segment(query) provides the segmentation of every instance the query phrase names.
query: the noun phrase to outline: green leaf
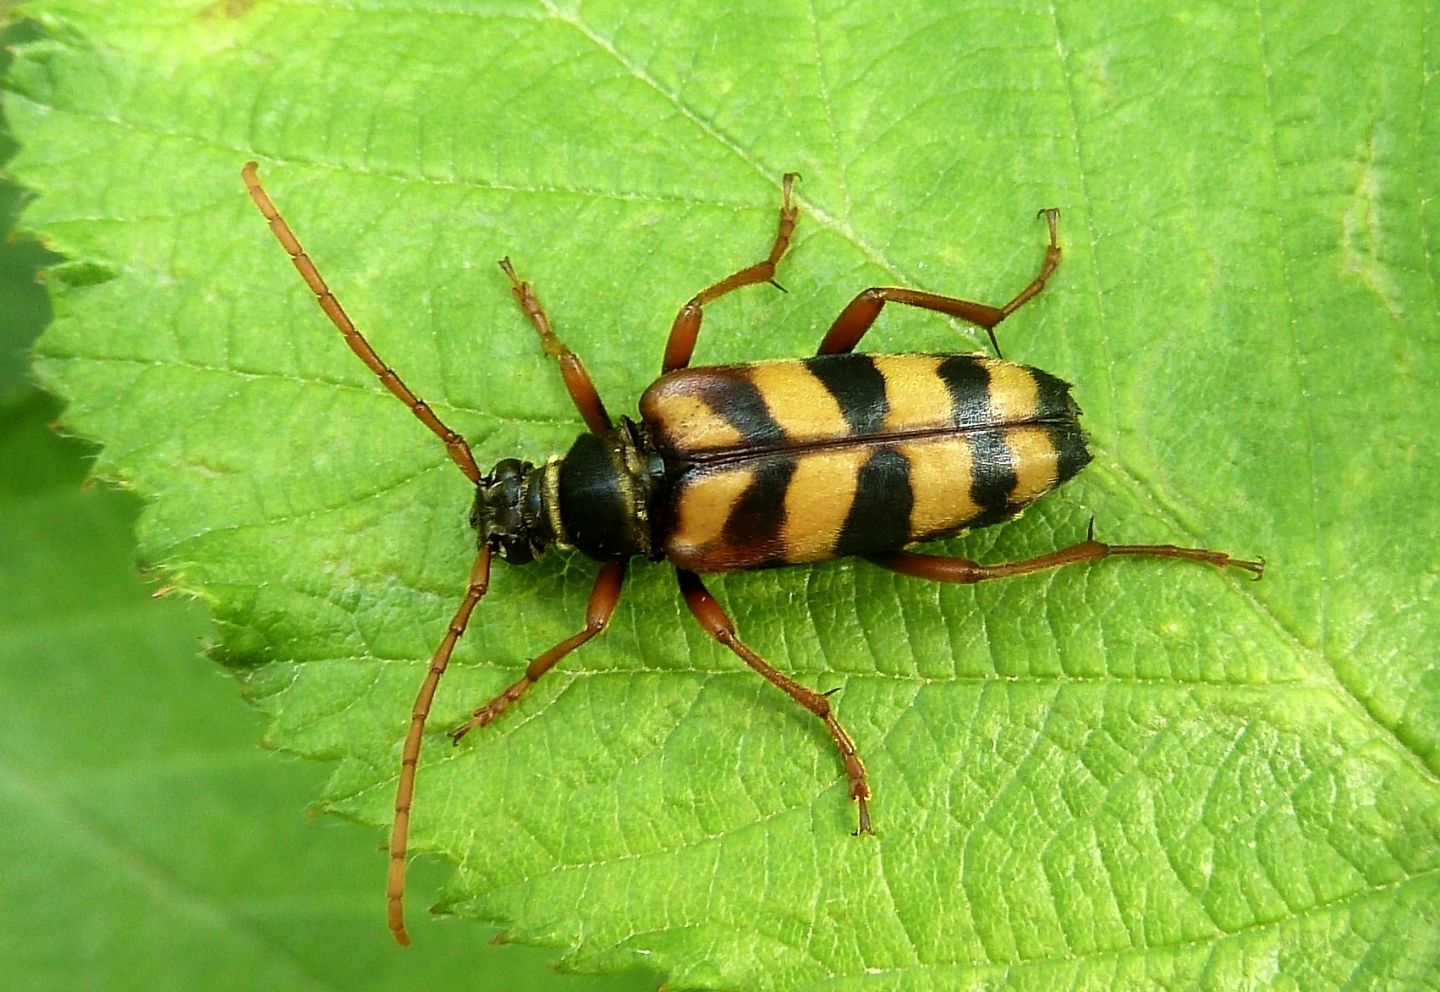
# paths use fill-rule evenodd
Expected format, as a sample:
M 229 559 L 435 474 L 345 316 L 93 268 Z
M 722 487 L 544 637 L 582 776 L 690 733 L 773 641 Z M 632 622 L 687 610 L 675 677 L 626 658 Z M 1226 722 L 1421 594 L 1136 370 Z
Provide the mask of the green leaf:
M 7 992 L 72 988 L 125 992 L 133 990 L 388 989 L 414 984 L 440 988 L 462 973 L 486 973 L 502 988 L 583 989 L 575 979 L 547 974 L 546 953 L 491 949 L 469 928 L 427 928 L 426 939 L 410 956 L 398 955 L 383 936 L 380 894 L 368 869 L 376 860 L 373 842 L 345 825 L 303 815 L 322 775 L 313 764 L 277 761 L 255 746 L 257 721 L 195 655 L 210 626 L 196 604 L 154 600 L 133 572 L 135 497 L 102 487 L 79 491 L 89 451 L 47 429 L 58 404 L 33 392 L 0 405 L 0 454 L 7 469 L 0 500 L 0 693 L 7 702 L 0 730 L 0 803 L 7 827 L 0 835 L 0 902 L 9 908 L 0 940 Z M 590 989 L 640 990 L 655 984 L 630 977 L 591 980 Z
M 23 147 L 11 171 L 41 196 L 24 219 L 73 261 L 52 278 L 58 321 L 40 345 L 39 372 L 71 402 L 66 423 L 106 444 L 97 469 L 146 495 L 141 554 L 214 610 L 221 657 L 270 716 L 270 744 L 337 763 L 322 804 L 365 823 L 386 825 L 410 701 L 463 588 L 474 541 L 464 522 L 470 493 L 442 449 L 348 352 L 270 238 L 237 181 L 240 162 L 258 157 L 271 192 L 373 345 L 488 460 L 563 451 L 579 421 L 493 262 L 510 254 L 617 413 L 653 378 L 673 308 L 702 286 L 759 256 L 772 235 L 780 174 L 800 170 L 801 229 L 779 275 L 789 294 L 748 289 L 709 310 L 697 361 L 804 355 L 855 291 L 882 282 L 1002 301 L 1033 273 L 1044 237 L 1035 208 L 1059 204 L 1066 258 L 1051 287 L 1003 328 L 1007 354 L 1073 380 L 1098 457 L 1081 478 L 1021 520 L 948 546 L 986 561 L 1025 557 L 1078 539 L 1093 511 L 1103 538 L 1213 546 L 1270 560 L 1264 583 L 1170 562 L 1118 562 L 966 588 L 929 586 L 847 562 L 714 581 L 747 641 L 806 684 L 832 689 L 873 776 L 878 837 L 850 839 L 853 811 L 824 731 L 692 626 L 663 567 L 637 565 L 611 630 L 544 679 L 512 714 L 451 750 L 440 732 L 516 676 L 526 658 L 579 628 L 594 566 L 565 555 L 498 572 L 439 694 L 419 782 L 413 843 L 458 865 L 444 903 L 599 970 L 644 962 L 684 988 L 1426 987 L 1440 968 L 1440 681 L 1437 677 L 1435 383 L 1440 380 L 1440 242 L 1433 199 L 1440 153 L 1433 2 L 1351 14 L 1299 4 L 1161 12 L 1148 5 L 781 5 L 486 4 L 133 3 L 26 4 L 49 35 L 17 53 L 5 109 Z M 886 313 L 868 348 L 974 348 L 980 338 L 926 313 Z
M 655 984 L 637 975 L 578 980 L 549 973 L 550 951 L 488 947 L 470 927 L 434 928 L 410 955 L 400 955 L 381 937 L 380 896 L 369 870 L 376 857 L 370 831 L 303 814 L 323 775 L 315 762 L 277 761 L 257 748 L 258 715 L 236 704 L 234 686 L 197 657 L 197 645 L 212 632 L 198 604 L 155 599 L 134 571 L 133 525 L 140 501 L 106 486 L 82 486 L 92 453 L 89 446 L 55 435 L 59 404 L 25 381 L 19 364 L 50 312 L 34 270 L 53 261 L 24 239 L 0 238 L 0 357 L 0 431 L 0 696 L 6 703 L 0 726 L 0 864 L 0 904 L 7 908 L 0 946 L 6 992 L 76 988 L 117 992 L 134 990 L 393 989 L 405 983 L 438 988 L 461 974 L 484 974 L 500 988 L 640 990 Z M 0 232 L 8 234 L 17 190 L 0 182 Z M 426 870 L 416 884 L 434 884 Z

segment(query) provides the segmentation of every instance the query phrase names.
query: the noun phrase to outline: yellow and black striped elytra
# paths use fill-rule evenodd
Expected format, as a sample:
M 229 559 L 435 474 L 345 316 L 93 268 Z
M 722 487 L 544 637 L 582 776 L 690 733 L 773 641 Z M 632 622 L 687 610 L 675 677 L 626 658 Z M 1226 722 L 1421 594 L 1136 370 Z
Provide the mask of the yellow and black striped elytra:
M 641 428 L 648 449 L 662 458 L 664 494 L 651 502 L 657 540 L 651 555 L 695 572 L 727 572 L 882 553 L 1004 520 L 1077 473 L 1090 459 L 1068 384 L 1041 370 L 971 354 L 848 354 L 688 369 L 662 375 L 640 398 Z
M 1113 545 L 1087 539 L 1045 555 L 996 565 L 908 550 L 912 545 L 1006 520 L 1080 471 L 1091 460 L 1068 383 L 1042 370 L 976 354 L 858 354 L 853 351 L 889 302 L 935 311 L 983 328 L 995 345 L 994 328 L 1042 290 L 1060 261 L 1056 210 L 1042 211 L 1050 236 L 1039 272 L 1008 304 L 996 306 L 900 287 L 872 287 L 857 294 L 835 319 L 812 358 L 689 367 L 706 305 L 743 286 L 774 281 L 776 266 L 789 247 L 799 213 L 793 201 L 794 174 L 784 176 L 778 230 L 768 256 L 699 292 L 677 312 L 665 346 L 661 376 L 641 395 L 639 420 L 611 419 L 579 357 L 559 339 L 537 297 L 506 260 L 500 262 L 514 297 L 559 369 L 587 429 L 566 452 L 537 465 L 509 457 L 482 474 L 468 445 L 384 363 L 351 321 L 260 184 L 254 162 L 241 171 L 252 199 L 346 344 L 446 447 L 448 454 L 476 488 L 469 517 L 479 544 L 463 598 L 426 671 L 404 741 L 389 848 L 388 919 L 394 938 L 406 945 L 403 908 L 409 821 L 425 723 L 441 676 L 490 580 L 492 557 L 523 565 L 554 547 L 573 548 L 601 562 L 581 630 L 531 659 L 524 673 L 449 735 L 456 741 L 501 715 L 559 660 L 604 630 L 616 609 L 630 559 L 640 557 L 672 564 L 687 608 L 708 634 L 822 722 L 837 748 L 862 835 L 871 832 L 869 779 L 855 743 L 836 716 L 828 695 L 802 685 L 772 666 L 739 637 L 727 614 L 706 589 L 699 573 L 732 572 L 858 556 L 904 576 L 966 584 L 1116 556 L 1186 559 L 1263 574 L 1263 561 L 1243 561 L 1218 551 L 1162 545 Z

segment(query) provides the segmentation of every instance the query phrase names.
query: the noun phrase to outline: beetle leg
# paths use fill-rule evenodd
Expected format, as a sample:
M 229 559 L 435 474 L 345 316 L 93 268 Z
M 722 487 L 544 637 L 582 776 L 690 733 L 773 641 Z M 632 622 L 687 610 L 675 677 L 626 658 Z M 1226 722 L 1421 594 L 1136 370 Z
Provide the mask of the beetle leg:
M 774 280 L 776 266 L 789 247 L 798 216 L 798 210 L 792 202 L 792 189 L 798 173 L 786 173 L 782 181 L 782 197 L 777 234 L 767 258 L 739 271 L 703 290 L 681 307 L 673 323 L 665 350 L 662 369 L 666 373 L 688 366 L 695 347 L 703 316 L 703 306 L 740 287 L 766 282 L 782 289 Z
M 491 554 L 483 545 L 472 571 L 466 596 L 434 657 L 413 708 L 411 724 L 404 747 L 389 850 L 391 858 L 387 891 L 390 930 L 401 946 L 411 943 L 404 927 L 403 904 L 409 824 L 416 772 L 425 724 L 438 683 L 447 666 L 459 637 L 463 634 L 473 610 L 488 588 Z M 465 725 L 450 734 L 456 742 L 474 726 L 484 726 L 506 709 L 561 658 L 605 629 L 617 605 L 628 561 L 614 558 L 603 566 L 590 595 L 585 629 L 550 649 L 529 664 L 525 676 L 477 711 Z
M 540 301 L 534 294 L 529 283 L 519 278 L 507 256 L 499 264 L 512 283 L 511 290 L 517 302 L 540 336 L 542 347 L 546 354 L 556 359 L 560 366 L 567 390 L 590 431 L 595 434 L 606 434 L 612 429 L 612 422 L 585 367 L 577 355 L 556 335 Z
M 1184 548 L 1172 545 L 1112 545 L 1093 540 L 1093 529 L 1085 541 L 1050 553 L 1018 561 L 986 565 L 962 558 L 900 551 L 867 557 L 875 564 L 900 574 L 923 579 L 961 584 L 970 584 L 990 579 L 1007 577 L 1115 556 L 1137 556 L 1182 559 L 1208 563 L 1220 567 L 1235 567 L 1249 572 L 1257 578 L 1262 577 L 1265 564 L 1263 560 L 1252 561 L 1235 558 L 1223 552 L 1206 549 Z
M 846 770 L 851 797 L 858 804 L 858 822 L 857 835 L 872 832 L 868 804 L 871 794 L 865 769 L 852 738 L 835 717 L 827 695 L 806 688 L 768 664 L 736 635 L 733 623 L 696 574 L 687 570 L 677 569 L 677 576 L 685 602 L 704 630 L 748 664 L 755 671 L 823 721 L 835 742 Z
M 851 301 L 836 319 L 822 341 L 817 353 L 822 355 L 848 353 L 854 349 L 875 321 L 886 303 L 898 303 L 944 313 L 980 327 L 987 332 L 997 355 L 1001 353 L 993 330 L 998 324 L 1041 291 L 1059 263 L 1061 251 L 1057 238 L 1058 209 L 1048 208 L 1039 212 L 1046 220 L 1049 232 L 1049 243 L 1039 272 L 1018 294 L 1002 307 L 934 294 L 918 290 L 894 287 L 874 287 L 864 290 Z
M 482 545 L 471 571 L 466 594 L 433 658 L 412 708 L 411 722 L 404 744 L 389 845 L 390 861 L 387 885 L 388 918 L 391 931 L 398 943 L 406 947 L 410 942 L 404 926 L 403 904 L 409 824 L 416 772 L 423 736 L 423 731 L 439 681 L 449 663 L 455 644 L 463 633 L 474 609 L 488 588 L 491 554 L 489 547 Z
M 485 704 L 474 711 L 468 720 L 449 734 L 455 744 L 473 729 L 485 726 L 492 722 L 523 696 L 534 683 L 564 657 L 606 629 L 617 606 L 628 564 L 628 558 L 612 558 L 603 565 L 590 594 L 584 629 L 558 643 L 529 662 L 523 676 Z

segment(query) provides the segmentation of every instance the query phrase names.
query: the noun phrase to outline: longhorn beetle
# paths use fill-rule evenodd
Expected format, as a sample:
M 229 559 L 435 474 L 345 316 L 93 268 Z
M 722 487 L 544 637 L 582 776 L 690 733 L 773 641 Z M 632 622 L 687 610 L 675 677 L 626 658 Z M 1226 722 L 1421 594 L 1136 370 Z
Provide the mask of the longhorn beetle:
M 1039 272 L 1010 302 L 998 307 L 907 288 L 873 287 L 861 292 L 839 313 L 812 358 L 689 367 L 706 305 L 743 286 L 775 282 L 776 267 L 790 245 L 798 214 L 792 195 L 796 173 L 783 176 L 778 228 L 768 256 L 699 292 L 681 307 L 671 326 L 659 377 L 640 396 L 640 421 L 611 418 L 579 357 L 555 334 L 543 306 L 507 258 L 499 263 L 544 352 L 558 362 L 567 390 L 587 428 L 566 452 L 538 465 L 507 457 L 482 474 L 468 445 L 382 361 L 345 312 L 263 188 L 254 161 L 242 167 L 242 180 L 271 230 L 349 347 L 444 445 L 451 459 L 476 487 L 469 519 L 479 543 L 464 597 L 437 649 L 415 700 L 403 748 L 390 843 L 387 894 L 389 926 L 398 943 L 409 944 L 402 916 L 408 829 L 423 730 L 439 680 L 489 581 L 493 556 L 517 565 L 530 562 L 551 547 L 576 549 L 602 563 L 587 604 L 584 628 L 535 657 L 517 679 L 449 734 L 453 742 L 498 718 L 562 658 L 603 631 L 614 613 L 631 557 L 674 564 L 682 597 L 702 629 L 824 724 L 838 750 L 858 816 L 857 834 L 871 832 L 869 779 L 854 742 L 835 714 L 828 695 L 803 686 L 772 666 L 739 638 L 729 617 L 698 576 L 858 556 L 901 575 L 962 585 L 1121 555 L 1184 559 L 1263 574 L 1264 562 L 1240 560 L 1218 551 L 1163 545 L 1110 545 L 1088 538 L 1052 553 L 996 565 L 906 550 L 909 546 L 1004 521 L 1076 474 L 1091 458 L 1068 383 L 1042 370 L 976 354 L 857 354 L 853 352 L 888 302 L 935 311 L 983 328 L 999 355 L 994 328 L 1042 290 L 1060 261 L 1056 209 L 1041 210 L 1050 235 Z

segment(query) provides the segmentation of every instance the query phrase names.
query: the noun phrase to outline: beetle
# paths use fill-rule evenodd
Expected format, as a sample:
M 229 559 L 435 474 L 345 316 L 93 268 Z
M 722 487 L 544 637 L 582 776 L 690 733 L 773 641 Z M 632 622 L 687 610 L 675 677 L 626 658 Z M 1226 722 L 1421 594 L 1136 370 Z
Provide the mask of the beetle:
M 857 834 L 872 833 L 867 769 L 828 698 L 778 671 L 742 640 L 699 576 L 859 556 L 898 574 L 963 585 L 1115 556 L 1186 559 L 1263 575 L 1264 564 L 1213 550 L 1162 545 L 1111 545 L 1094 540 L 1093 518 L 1085 541 L 1032 558 L 993 565 L 908 550 L 909 546 L 1007 520 L 1079 472 L 1091 459 L 1069 383 L 1039 369 L 973 353 L 859 354 L 855 349 L 889 302 L 942 313 L 984 329 L 999 357 L 994 328 L 1042 290 L 1060 262 L 1057 209 L 1040 210 L 1049 232 L 1044 258 L 1036 276 L 1002 307 L 907 288 L 874 286 L 857 294 L 835 319 L 811 358 L 690 367 L 706 306 L 740 287 L 775 282 L 776 266 L 789 248 L 798 217 L 792 173 L 784 175 L 777 233 L 766 257 L 695 294 L 676 314 L 665 346 L 661 375 L 640 396 L 640 420 L 612 419 L 580 359 L 555 333 L 544 307 L 507 258 L 499 263 L 544 352 L 556 360 L 568 392 L 587 428 L 564 453 L 537 464 L 507 457 L 482 474 L 469 446 L 378 355 L 353 323 L 260 183 L 256 162 L 243 166 L 242 181 L 273 233 L 349 347 L 440 441 L 475 488 L 469 519 L 479 545 L 465 593 L 419 688 L 404 741 L 389 848 L 388 925 L 399 944 L 409 944 L 403 916 L 408 830 L 423 732 L 436 689 L 474 610 L 489 588 L 492 558 L 526 564 L 553 548 L 576 549 L 601 563 L 581 630 L 530 660 L 523 674 L 449 734 L 454 742 L 501 716 L 562 658 L 605 630 L 617 607 L 629 560 L 641 557 L 673 564 L 685 605 L 708 634 L 823 723 L 837 748 L 857 814 Z

